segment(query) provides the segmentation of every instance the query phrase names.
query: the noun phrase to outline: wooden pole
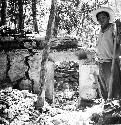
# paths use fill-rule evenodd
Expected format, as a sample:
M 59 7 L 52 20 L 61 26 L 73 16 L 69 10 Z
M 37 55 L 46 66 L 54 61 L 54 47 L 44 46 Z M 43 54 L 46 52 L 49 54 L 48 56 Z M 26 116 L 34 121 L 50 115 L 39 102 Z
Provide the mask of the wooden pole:
M 116 31 L 115 34 L 114 42 L 113 55 L 112 64 L 111 68 L 111 72 L 109 82 L 109 88 L 108 95 L 108 99 L 112 99 L 112 90 L 113 82 L 114 78 L 113 80 L 114 73 L 115 61 L 116 50 L 117 38 L 117 23 L 115 26 Z

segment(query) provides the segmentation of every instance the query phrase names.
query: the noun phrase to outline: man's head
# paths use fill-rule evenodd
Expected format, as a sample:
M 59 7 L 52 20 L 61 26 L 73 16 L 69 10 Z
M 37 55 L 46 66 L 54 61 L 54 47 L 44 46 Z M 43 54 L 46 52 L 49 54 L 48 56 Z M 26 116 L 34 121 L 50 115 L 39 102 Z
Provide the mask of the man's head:
M 108 23 L 109 25 L 110 17 L 110 16 L 108 12 L 102 11 L 98 13 L 97 14 L 96 16 L 97 20 L 102 27 L 102 28 L 106 26 Z
M 99 21 L 104 22 L 102 21 L 106 19 L 108 21 L 109 19 L 109 23 L 112 23 L 114 20 L 115 15 L 112 9 L 108 7 L 100 7 L 102 8 L 98 8 L 98 9 L 91 12 L 92 17 L 93 21 L 97 23 L 97 24 L 101 24 L 100 23 Z

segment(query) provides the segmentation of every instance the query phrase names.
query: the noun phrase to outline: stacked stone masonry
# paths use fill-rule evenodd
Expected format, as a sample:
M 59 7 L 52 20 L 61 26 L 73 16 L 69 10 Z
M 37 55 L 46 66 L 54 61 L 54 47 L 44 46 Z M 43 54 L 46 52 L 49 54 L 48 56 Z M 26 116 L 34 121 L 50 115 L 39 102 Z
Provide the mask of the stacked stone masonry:
M 35 50 L 34 53 L 29 52 L 27 49 L 18 49 L 20 50 L 15 50 L 7 52 L 1 52 L 0 55 L 0 82 L 1 86 L 3 84 L 9 85 L 10 83 L 12 86 L 16 86 L 21 90 L 22 90 L 26 89 L 35 92 L 33 93 L 37 93 L 39 92 L 40 84 L 40 72 L 41 68 L 42 52 L 44 51 L 40 50 Z M 46 65 L 47 72 L 46 77 L 47 77 L 46 86 L 46 96 L 50 99 L 54 98 L 53 97 L 54 83 L 54 74 L 55 64 L 64 61 L 73 61 L 78 62 L 80 67 L 81 67 L 81 64 L 74 52 L 69 51 L 69 52 L 54 52 L 49 54 L 49 58 L 50 58 L 54 61 L 48 61 Z M 82 81 L 80 79 L 78 83 L 82 85 Z M 82 86 L 80 89 L 81 90 Z M 95 94 L 94 95 L 95 97 Z

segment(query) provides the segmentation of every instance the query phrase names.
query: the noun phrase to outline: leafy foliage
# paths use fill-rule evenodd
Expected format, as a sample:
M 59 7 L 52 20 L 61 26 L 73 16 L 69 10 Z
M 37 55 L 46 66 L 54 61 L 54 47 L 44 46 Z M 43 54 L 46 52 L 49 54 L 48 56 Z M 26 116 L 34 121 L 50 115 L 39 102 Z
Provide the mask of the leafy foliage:
M 58 25 L 59 29 L 63 29 L 67 30 L 68 34 L 70 34 L 70 33 L 72 29 L 72 28 L 76 28 L 77 26 L 77 21 L 78 23 L 77 16 L 74 4 L 72 3 L 68 4 L 68 2 L 65 2 L 63 3 L 58 4 L 57 8 L 56 17 L 56 25 Z
M 95 47 L 96 42 L 97 38 L 98 30 L 99 32 L 99 27 L 96 27 L 94 22 L 92 20 L 90 14 L 91 11 L 104 5 L 106 5 L 108 4 L 112 6 L 112 4 L 110 1 L 106 0 L 95 0 L 91 1 L 87 0 L 86 1 L 78 0 L 58 0 L 56 12 L 55 23 L 55 27 L 54 29 L 56 34 L 55 37 L 58 35 L 63 35 L 61 32 L 63 29 L 64 31 L 64 36 L 70 34 L 68 35 L 74 34 L 75 37 L 77 37 L 80 44 L 85 46 L 90 47 L 90 46 Z M 39 32 L 45 32 L 47 28 L 47 21 L 50 10 L 50 6 L 48 3 L 48 6 L 46 0 L 37 0 L 36 5 L 36 16 L 38 28 Z M 9 25 L 9 26 L 17 29 L 18 31 L 19 17 L 19 9 L 18 0 L 8 0 L 7 13 L 7 25 Z M 32 0 L 28 1 L 29 0 L 23 0 L 23 13 L 24 29 L 27 32 L 34 32 L 33 20 L 32 7 Z

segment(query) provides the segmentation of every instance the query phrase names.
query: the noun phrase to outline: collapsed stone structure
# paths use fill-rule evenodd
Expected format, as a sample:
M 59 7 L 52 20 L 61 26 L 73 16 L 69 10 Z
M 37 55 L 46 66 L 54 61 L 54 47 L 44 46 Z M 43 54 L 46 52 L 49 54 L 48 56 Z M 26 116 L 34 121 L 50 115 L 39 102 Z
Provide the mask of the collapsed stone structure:
M 41 66 L 42 54 L 43 50 L 41 49 L 36 48 L 37 47 L 36 45 L 34 49 L 30 47 L 34 44 L 30 44 L 27 40 L 29 48 L 21 48 L 22 44 L 18 45 L 16 50 L 15 42 L 11 50 L 9 50 L 9 44 L 6 52 L 6 48 L 4 48 L 0 53 L 0 80 L 1 88 L 5 87 L 6 86 L 11 86 L 17 88 L 21 90 L 26 89 L 35 93 L 38 93 L 40 85 L 40 74 Z M 78 62 L 79 66 L 79 84 L 80 98 L 87 98 L 88 95 L 88 99 L 96 98 L 96 91 L 92 86 L 95 81 L 93 77 L 93 69 L 98 69 L 99 68 L 95 68 L 95 64 L 91 64 L 82 60 L 79 59 L 77 53 L 81 53 L 80 48 L 79 50 L 77 46 L 77 42 L 72 42 L 76 39 L 60 39 L 65 41 L 66 42 L 62 45 L 63 44 L 58 45 L 52 44 L 54 45 L 50 48 L 52 49 L 49 55 L 49 59 L 46 65 L 46 79 L 47 77 L 46 86 L 46 97 L 50 99 L 54 98 L 53 97 L 54 89 L 54 72 L 56 63 L 59 63 L 63 61 L 71 61 Z M 25 44 L 26 42 L 27 41 L 22 42 Z M 89 84 L 91 80 L 92 84 Z M 91 93 L 88 93 L 88 89 L 89 91 Z M 6 47 L 5 44 L 4 47 Z M 68 43 L 70 42 L 71 44 Z M 89 68 L 92 67 L 94 68 Z

